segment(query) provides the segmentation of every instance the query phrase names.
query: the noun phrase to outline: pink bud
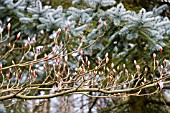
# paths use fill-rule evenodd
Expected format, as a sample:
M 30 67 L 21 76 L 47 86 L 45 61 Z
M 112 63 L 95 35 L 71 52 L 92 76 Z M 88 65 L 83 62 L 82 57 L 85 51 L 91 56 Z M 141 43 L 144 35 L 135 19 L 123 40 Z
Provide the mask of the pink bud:
M 161 65 L 161 70 L 163 70 L 163 65 Z
M 25 50 L 27 47 L 27 43 L 25 43 L 24 48 Z
M 106 61 L 106 65 L 109 61 L 109 58 L 107 56 Z
M 104 72 L 106 69 L 105 65 L 103 68 Z
M 148 68 L 146 66 L 144 71 L 147 72 L 148 72 Z
M 122 67 L 124 70 L 126 66 L 124 63 Z
M 134 62 L 135 66 L 137 63 L 137 61 L 135 59 Z
M 103 22 L 101 18 L 100 18 L 98 22 L 99 22 L 100 25 L 102 22 Z
M 92 74 L 91 70 L 89 73 L 90 77 Z
M 80 56 L 83 56 L 83 50 L 80 50 Z
M 19 39 L 21 34 L 20 32 L 18 33 L 16 38 Z
M 105 56 L 106 59 L 108 57 L 108 53 L 106 53 Z
M 63 60 L 62 56 L 60 56 L 60 62 Z
M 6 78 L 9 79 L 10 75 L 11 74 L 6 74 Z
M 114 63 L 111 63 L 111 64 L 110 68 L 113 69 L 114 67 Z
M 8 73 L 10 74 L 12 69 L 10 68 L 9 67 Z
M 100 64 L 101 58 L 99 56 L 97 59 L 97 63 Z
M 109 80 L 110 82 L 114 79 L 113 78 L 112 76 L 109 76 Z
M 8 32 L 10 30 L 11 26 L 10 22 L 9 24 L 8 22 L 7 28 Z
M 2 64 L 0 64 L 0 71 L 2 68 Z
M 34 36 L 32 39 L 33 44 L 34 43 L 36 42 L 36 38 Z
M 88 63 L 88 57 L 86 55 L 85 60 L 85 62 Z
M 123 88 L 126 89 L 127 85 L 125 84 L 123 84 Z
M 165 58 L 163 62 L 164 66 L 166 66 L 166 60 Z
M 109 74 L 110 70 L 110 69 L 107 67 L 106 69 Z
M 59 72 L 56 74 L 56 78 L 59 78 L 60 77 L 60 73 Z
M 140 71 L 140 67 L 141 66 L 137 65 L 136 66 L 137 71 Z
M 9 42 L 7 47 L 10 49 L 11 48 L 11 44 Z
M 162 54 L 163 49 L 164 48 L 160 47 L 160 53 Z
M 20 69 L 19 74 L 22 75 L 22 70 L 21 71 Z
M 90 61 L 88 61 L 88 66 L 90 66 Z
M 57 33 L 59 36 L 61 32 L 61 28 L 60 27 L 57 31 Z
M 156 66 L 160 65 L 159 64 L 159 61 L 157 59 L 156 61 Z
M 144 83 L 148 82 L 147 81 L 145 77 L 144 79 Z
M 81 65 L 82 69 L 86 69 L 85 68 L 83 64 Z
M 28 42 L 30 45 L 30 38 L 29 36 L 27 40 Z
M 97 71 L 92 72 L 94 73 L 95 76 L 97 73 Z
M 127 76 L 129 75 L 128 71 L 129 70 L 125 69 L 125 72 Z
M 156 57 L 156 54 L 154 52 L 153 54 L 153 58 L 155 61 Z
M 44 55 L 44 59 L 47 59 L 48 57 L 46 53 Z
M 107 23 L 105 21 L 103 24 L 105 29 L 106 29 L 107 25 Z
M 70 21 L 68 21 L 67 24 L 68 28 L 70 28 Z
M 96 70 L 99 68 L 96 66 L 95 69 Z
M 117 72 L 114 68 L 113 70 L 114 74 L 117 74 Z
M 30 77 L 28 77 L 27 80 L 28 82 L 30 79 Z
M 72 38 L 71 35 L 68 35 L 68 39 L 70 40 Z
M 54 44 L 56 44 L 56 40 L 54 38 Z
M 33 75 L 33 71 L 31 70 L 30 69 L 30 74 Z
M 61 43 L 60 41 L 60 47 L 64 46 L 63 45 L 62 41 Z
M 36 75 L 37 71 L 36 68 L 33 72 L 33 75 Z
M 117 67 L 117 71 L 120 71 L 120 67 L 118 65 Z
M 68 56 L 65 56 L 64 58 L 66 63 L 68 63 Z
M 46 70 L 46 65 L 44 63 L 43 68 L 44 66 L 44 70 Z
M 104 74 L 103 70 L 101 73 L 101 76 L 105 75 Z

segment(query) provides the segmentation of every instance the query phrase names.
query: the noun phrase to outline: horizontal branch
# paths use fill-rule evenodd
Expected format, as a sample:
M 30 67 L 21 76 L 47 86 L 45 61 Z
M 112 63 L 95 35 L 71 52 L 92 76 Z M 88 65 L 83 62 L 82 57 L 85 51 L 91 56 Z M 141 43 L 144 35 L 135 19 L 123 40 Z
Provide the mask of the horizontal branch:
M 149 84 L 145 86 L 138 88 L 140 87 L 132 88 L 124 89 L 109 91 L 104 89 L 96 88 L 72 88 L 65 91 L 58 92 L 54 94 L 50 94 L 38 96 L 31 96 L 23 95 L 20 93 L 16 94 L 16 95 L 14 94 L 5 96 L 1 96 L 0 99 L 1 100 L 5 100 L 11 98 L 15 98 L 30 99 L 40 99 L 51 98 L 59 96 L 68 95 L 66 94 L 74 93 L 78 92 L 84 94 L 84 92 L 100 92 L 104 94 L 107 94 L 106 98 L 107 96 L 108 98 L 111 97 L 118 95 L 123 96 L 123 95 L 128 96 L 128 94 L 125 94 L 129 92 L 130 92 L 134 91 L 132 92 L 136 91 L 137 93 L 134 93 L 134 96 L 140 96 L 140 94 L 138 92 L 143 89 L 144 89 L 156 86 L 159 84 L 155 83 L 151 83 L 153 84 Z M 165 81 L 167 82 L 163 82 L 163 84 L 169 84 L 170 82 L 170 81 Z M 18 91 L 22 90 L 24 89 L 21 89 Z M 40 89 L 43 90 L 43 88 Z M 47 89 L 50 90 L 50 89 L 51 88 Z M 129 94 L 129 96 L 130 95 L 132 94 Z M 101 96 L 96 96 L 99 97 Z M 16 90 L 15 88 L 14 90 Z M 86 93 L 85 95 L 87 95 Z M 141 95 L 143 95 L 142 93 Z M 12 89 L 11 90 L 12 92 Z

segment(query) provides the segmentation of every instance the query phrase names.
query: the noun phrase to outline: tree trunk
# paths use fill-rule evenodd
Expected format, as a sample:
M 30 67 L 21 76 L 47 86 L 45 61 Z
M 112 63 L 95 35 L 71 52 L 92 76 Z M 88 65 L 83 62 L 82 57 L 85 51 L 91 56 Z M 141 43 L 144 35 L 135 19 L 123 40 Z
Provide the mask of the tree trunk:
M 132 96 L 131 98 L 130 96 L 130 101 L 129 105 L 130 113 L 147 113 L 145 102 L 145 97 L 144 96 L 138 97 Z

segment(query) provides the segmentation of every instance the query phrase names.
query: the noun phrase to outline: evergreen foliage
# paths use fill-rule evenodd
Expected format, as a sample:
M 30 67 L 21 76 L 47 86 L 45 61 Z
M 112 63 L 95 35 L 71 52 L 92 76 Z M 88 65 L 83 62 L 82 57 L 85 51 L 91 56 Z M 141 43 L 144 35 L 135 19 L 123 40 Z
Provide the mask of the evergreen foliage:
M 28 84 L 37 83 L 51 79 L 57 83 L 57 87 L 53 93 L 62 91 L 62 88 L 76 88 L 75 92 L 81 87 L 84 80 L 90 78 L 91 80 L 91 75 L 95 75 L 89 83 L 96 88 L 103 88 L 108 91 L 115 91 L 117 95 L 120 92 L 123 96 L 123 89 L 128 89 L 138 88 L 133 91 L 137 94 L 144 90 L 142 86 L 150 84 L 154 86 L 153 82 L 157 83 L 161 91 L 164 86 L 162 86 L 162 77 L 169 80 L 165 75 L 169 76 L 170 70 L 169 56 L 170 42 L 170 22 L 169 17 L 160 15 L 164 12 L 168 12 L 169 7 L 166 3 L 149 11 L 144 8 L 140 9 L 139 12 L 126 9 L 122 3 L 117 3 L 116 0 L 71 0 L 74 5 L 64 10 L 62 6 L 58 6 L 55 8 L 42 4 L 41 0 L 0 0 L 0 17 L 2 21 L 0 21 L 0 32 L 1 36 L 0 43 L 1 50 L 0 51 L 0 72 L 2 68 L 5 74 L 10 76 L 13 72 L 17 77 L 12 76 L 9 82 L 4 76 L 0 77 L 12 84 L 22 84 L 21 88 Z M 84 75 L 79 82 L 69 85 L 62 84 L 65 82 L 70 82 L 78 76 Z M 152 57 L 153 53 L 157 53 L 159 57 L 159 61 L 164 63 L 156 62 L 156 56 Z M 13 49 L 15 51 L 14 55 L 18 56 L 17 58 L 9 55 Z M 152 93 L 155 88 L 143 92 L 145 93 Z M 11 31 L 6 28 L 9 24 L 11 22 Z M 73 7 L 78 4 L 83 4 L 83 7 Z M 131 92 L 132 91 L 125 91 L 129 97 Z M 22 70 L 23 76 L 19 76 L 20 70 Z M 153 59 L 154 65 L 152 68 L 151 59 Z M 1 85 L 7 83 L 0 80 Z M 168 0 L 162 0 L 162 2 L 168 3 Z M 17 66 L 17 70 L 11 70 L 11 68 L 15 68 Z M 105 87 L 112 85 L 114 87 L 105 88 Z M 25 91 L 25 96 L 30 91 Z M 129 70 L 125 68 L 125 63 L 129 69 Z M 102 96 L 110 96 L 107 93 Z M 22 78 L 17 82 L 18 77 Z M 48 72 L 43 68 L 48 68 Z M 163 47 L 165 55 L 162 52 Z M 138 60 L 138 63 L 132 62 Z M 118 66 L 122 64 L 122 68 Z M 156 76 L 158 72 L 160 76 Z M 54 79 L 51 75 L 55 75 Z M 51 82 L 51 86 L 55 84 Z M 117 67 L 114 70 L 113 67 Z

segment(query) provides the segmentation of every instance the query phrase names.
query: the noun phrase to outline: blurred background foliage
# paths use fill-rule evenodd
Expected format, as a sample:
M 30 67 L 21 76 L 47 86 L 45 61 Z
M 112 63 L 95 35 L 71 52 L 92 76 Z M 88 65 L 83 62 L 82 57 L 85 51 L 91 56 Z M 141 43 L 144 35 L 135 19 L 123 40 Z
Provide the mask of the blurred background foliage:
M 18 17 L 13 16 L 14 15 L 16 15 L 11 11 L 6 11 L 9 13 L 2 12 L 0 12 L 5 14 L 1 19 L 5 25 L 3 26 L 6 26 L 8 22 L 12 23 L 12 27 L 11 30 L 13 35 L 8 42 L 12 42 L 15 38 L 18 32 L 24 30 L 38 35 L 38 39 L 36 44 L 32 46 L 36 46 L 39 45 L 46 46 L 42 53 L 50 53 L 50 48 L 46 45 L 49 43 L 53 41 L 53 40 L 48 38 L 52 32 L 53 31 L 44 31 L 43 35 L 37 31 L 40 31 L 36 28 L 38 24 L 29 24 L 22 27 L 23 23 L 20 22 Z M 151 51 L 145 48 L 143 48 L 144 44 L 139 42 L 137 41 L 139 40 L 134 40 L 134 42 L 139 44 L 136 51 L 132 51 L 123 57 L 112 58 L 112 54 L 113 54 L 112 48 L 108 48 L 109 54 L 109 58 L 111 58 L 112 62 L 116 62 L 116 63 L 115 67 L 119 65 L 123 65 L 124 63 L 130 68 L 131 68 L 130 72 L 135 72 L 136 70 L 133 64 L 133 59 L 138 59 L 137 63 L 142 65 L 141 69 L 145 70 L 145 67 L 150 67 L 153 65 L 152 58 L 153 51 Z M 158 1 L 160 0 L 116 0 L 118 5 L 121 1 L 127 10 L 129 10 L 138 12 L 142 9 L 140 8 L 144 8 L 148 11 L 152 10 L 154 7 L 158 7 L 165 3 Z M 72 0 L 42 0 L 44 6 L 45 5 L 49 5 L 53 7 L 54 8 L 56 8 L 61 5 L 62 6 L 64 11 L 65 11 L 71 6 L 79 8 L 86 8 L 86 5 L 81 3 L 77 5 L 72 4 Z M 169 59 L 170 47 L 169 43 L 164 48 L 162 57 L 159 51 L 154 51 L 157 55 L 157 56 L 161 62 L 165 59 Z M 25 52 L 22 50 L 15 50 L 18 51 L 13 53 L 8 58 L 11 62 L 12 58 L 16 63 L 22 56 L 19 54 Z M 112 100 L 102 99 L 108 104 L 105 109 L 102 110 L 107 113 L 108 113 L 111 108 L 109 109 L 110 106 L 114 105 L 113 103 L 117 104 L 118 102 L 123 100 L 118 100 L 110 99 Z M 99 47 L 100 41 L 94 46 L 94 50 L 91 56 L 90 54 L 89 60 L 91 61 L 95 61 L 97 53 L 99 53 L 101 49 L 97 47 Z M 113 28 L 114 28 L 115 31 L 122 27 L 121 25 L 117 28 L 113 26 L 114 27 L 110 28 L 108 34 L 104 35 L 103 39 L 102 44 L 105 45 L 110 42 L 109 41 L 108 36 L 113 33 L 112 32 Z M 156 105 L 151 104 L 147 106 L 149 113 L 154 113 L 158 110 Z M 18 111 L 20 110 L 15 108 L 22 104 L 22 101 L 17 101 L 19 102 L 15 105 L 11 106 L 15 111 L 16 112 L 25 112 L 28 110 Z M 72 51 L 72 47 L 73 48 L 77 46 L 77 42 L 79 43 L 80 41 L 75 42 L 77 40 L 73 38 L 75 41 L 69 42 L 73 44 L 72 45 L 66 48 L 70 51 Z M 85 35 L 89 34 L 91 32 L 94 26 L 92 26 L 92 28 L 89 28 L 85 30 Z M 166 11 L 165 11 L 160 15 L 170 17 L 170 12 Z M 133 103 L 137 103 L 137 101 L 141 99 L 138 98 L 132 98 L 131 104 L 133 108 L 132 102 Z M 161 106 L 159 112 L 161 113 L 165 112 L 165 113 L 169 111 Z M 28 34 L 22 34 L 22 40 L 26 40 Z M 121 40 L 122 46 L 120 43 L 120 52 L 123 48 L 123 41 L 125 40 Z M 18 41 L 17 44 L 18 47 L 23 47 L 22 43 Z M 6 62 L 5 61 L 4 66 L 13 64 L 10 62 Z M 8 48 L 5 48 L 5 50 L 0 50 L 2 54 L 6 52 Z M 28 66 L 27 68 L 24 67 L 20 69 L 23 70 L 28 70 Z M 102 7 L 104 10 L 108 8 L 110 8 L 110 6 L 106 7 Z M 5 27 L 4 32 L 4 34 L 7 34 L 7 31 Z M 7 112 L 10 112 L 10 107 L 8 108 L 7 106 Z M 62 40 L 63 37 L 59 37 L 58 41 Z M 94 62 L 93 62 L 92 66 L 95 67 L 96 63 Z M 97 22 L 92 22 L 94 23 L 92 24 L 97 26 Z M 93 104 L 96 104 L 95 99 L 93 99 Z M 127 78 L 121 78 L 120 81 L 122 81 Z M 154 109 L 152 110 L 150 109 L 150 105 Z M 127 57 L 132 60 L 126 60 Z M 143 104 L 143 101 L 137 105 Z M 24 103 L 24 108 L 22 109 L 28 109 L 26 108 Z M 127 107 L 126 105 L 124 109 L 128 108 Z M 76 59 L 70 59 L 73 61 Z M 122 108 L 120 105 L 118 108 Z M 120 38 L 118 35 L 117 39 Z M 123 111 L 119 111 L 120 113 L 122 112 L 123 113 Z M 10 20 L 11 16 L 12 14 L 12 19 L 11 18 Z M 151 73 L 150 71 L 147 73 Z M 150 98 L 152 97 L 148 97 L 146 98 Z M 102 45 L 101 48 L 103 47 Z M 38 56 L 41 57 L 43 56 Z M 157 98 L 159 97 L 154 97 Z

